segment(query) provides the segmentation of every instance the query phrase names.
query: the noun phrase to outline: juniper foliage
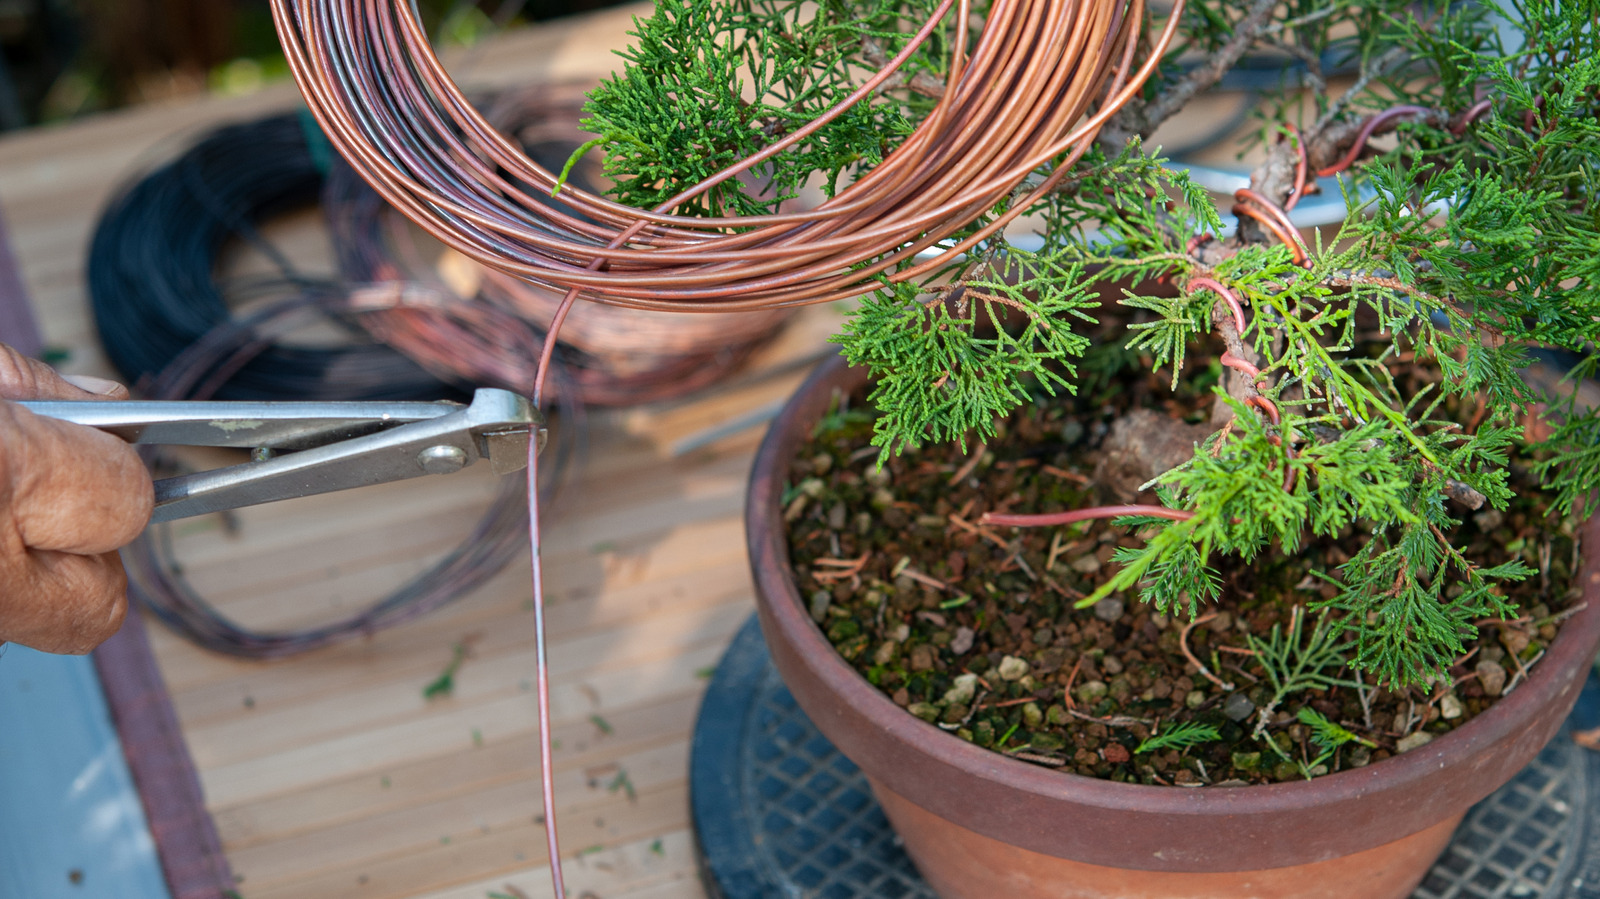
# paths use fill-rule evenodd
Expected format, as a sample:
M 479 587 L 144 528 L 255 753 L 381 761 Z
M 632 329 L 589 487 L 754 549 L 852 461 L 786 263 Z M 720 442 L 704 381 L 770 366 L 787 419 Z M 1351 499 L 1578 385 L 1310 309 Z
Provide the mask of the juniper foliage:
M 831 0 L 817 5 L 801 0 L 660 0 L 648 20 L 635 19 L 632 47 L 619 53 L 627 64 L 591 93 L 582 126 L 598 136 L 574 153 L 573 161 L 597 145 L 605 150 L 604 167 L 619 201 L 649 209 L 665 203 L 684 188 L 717 173 L 819 116 L 854 90 L 872 71 L 865 56 L 891 58 L 938 4 L 915 0 Z M 926 112 L 927 103 L 881 101 L 856 105 L 795 148 L 741 178 L 720 185 L 677 210 L 686 215 L 755 215 L 773 212 L 815 176 L 830 196 L 849 173 L 876 163 L 912 129 L 914 117 Z M 915 53 L 907 72 L 941 73 L 948 47 L 938 34 Z
M 1085 604 L 1122 591 L 1192 616 L 1219 594 L 1218 558 L 1251 559 L 1273 545 L 1291 552 L 1309 538 L 1355 530 L 1368 536 L 1362 550 L 1330 576 L 1339 584 L 1309 636 L 1384 684 L 1400 687 L 1440 677 L 1482 619 L 1513 614 L 1502 586 L 1530 574 L 1519 561 L 1468 560 L 1450 543 L 1465 493 L 1504 509 L 1513 460 L 1531 460 L 1562 514 L 1600 512 L 1600 411 L 1583 406 L 1575 385 L 1600 370 L 1600 119 L 1600 33 L 1592 0 L 1374 0 L 1194 1 L 1157 76 L 1031 214 L 1043 224 L 1035 253 L 993 239 L 919 284 L 885 284 L 863 300 L 838 339 L 846 356 L 877 373 L 875 442 L 885 456 L 922 442 L 992 435 L 994 420 L 1039 395 L 1074 390 L 1099 297 L 1111 297 L 1129 323 L 1125 354 L 1178 379 L 1196 356 L 1217 356 L 1233 316 L 1202 277 L 1226 284 L 1248 314 L 1240 341 L 1264 377 L 1216 389 L 1233 425 L 1210 436 L 1190 461 L 1160 476 L 1161 500 L 1188 518 L 1129 520 L 1148 540 L 1118 554 L 1119 569 Z M 595 92 L 588 111 L 622 201 L 651 206 L 810 119 L 867 77 L 929 10 L 924 0 L 831 0 L 816 6 L 772 0 L 661 0 L 620 73 Z M 1245 232 L 1217 253 L 1195 252 L 1226 225 L 1209 195 L 1139 139 L 1229 65 L 1257 66 L 1245 53 L 1274 52 L 1295 62 L 1264 115 L 1259 140 L 1276 148 L 1288 121 L 1338 155 L 1367 117 L 1406 103 L 1391 150 L 1371 154 L 1341 179 L 1349 214 L 1341 228 L 1317 237 L 1302 266 L 1291 249 Z M 831 192 L 871 165 L 926 113 L 930 99 L 904 89 L 885 91 L 797 148 L 687 208 L 707 215 L 762 213 L 810 181 Z M 1521 375 L 1533 347 L 1557 347 L 1579 358 L 1568 381 L 1536 388 Z M 1396 383 L 1390 367 L 1401 358 L 1437 368 L 1437 382 L 1420 389 Z M 1522 420 L 1537 403 L 1551 410 L 1552 436 L 1531 447 L 1520 438 Z M 913 69 L 938 74 L 946 33 L 915 57 Z M 1389 344 L 1376 359 L 1357 339 L 1376 330 Z M 1449 405 L 1478 409 L 1469 422 L 1448 420 Z M 1329 87 L 1340 68 L 1357 77 L 1350 88 Z M 1281 414 L 1276 422 L 1261 414 L 1258 395 Z
M 1155 734 L 1143 740 L 1134 750 L 1135 754 L 1171 749 L 1184 749 L 1219 739 L 1220 733 L 1216 726 L 1193 721 L 1186 721 L 1171 724 Z

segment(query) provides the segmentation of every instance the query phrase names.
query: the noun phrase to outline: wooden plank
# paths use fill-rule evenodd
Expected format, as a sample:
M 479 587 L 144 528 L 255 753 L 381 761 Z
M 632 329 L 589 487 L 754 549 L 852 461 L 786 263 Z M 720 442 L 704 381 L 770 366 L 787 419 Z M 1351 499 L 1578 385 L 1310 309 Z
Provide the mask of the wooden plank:
M 406 807 L 410 804 L 511 779 L 531 779 L 538 756 L 535 732 L 529 730 L 496 742 L 488 742 L 463 756 L 452 754 L 418 759 L 370 773 L 304 787 L 263 800 L 215 810 L 218 830 L 231 847 L 243 848 Z M 609 731 L 590 719 L 567 721 L 556 726 L 554 760 L 559 766 L 589 768 L 613 762 L 619 755 L 682 739 L 682 722 L 693 717 L 700 702 L 700 690 L 656 697 L 643 704 L 607 712 L 602 719 Z
M 255 880 L 246 872 L 239 888 L 250 899 L 305 899 L 312 896 L 333 899 L 402 899 L 491 876 L 501 877 L 531 866 L 530 859 L 543 868 L 543 829 L 530 822 L 490 828 L 486 834 L 479 827 L 460 834 L 440 833 L 429 846 L 386 859 L 361 860 L 291 882 Z M 640 793 L 636 803 L 621 800 L 587 809 L 594 817 L 573 816 L 563 823 L 565 867 L 580 877 L 589 870 L 590 859 L 601 862 L 607 845 L 644 842 L 683 829 L 683 812 L 688 794 L 681 784 L 673 789 Z
M 578 864 L 568 866 L 565 870 L 569 892 L 576 896 L 587 892 L 607 899 L 686 899 L 705 895 L 699 883 L 692 875 L 694 860 L 692 839 L 687 831 L 673 831 L 654 838 L 615 846 L 583 856 Z M 508 885 L 521 891 L 530 899 L 546 899 L 552 894 L 548 869 L 542 866 L 505 877 L 491 878 L 426 894 L 415 899 L 483 899 L 495 890 L 511 896 Z

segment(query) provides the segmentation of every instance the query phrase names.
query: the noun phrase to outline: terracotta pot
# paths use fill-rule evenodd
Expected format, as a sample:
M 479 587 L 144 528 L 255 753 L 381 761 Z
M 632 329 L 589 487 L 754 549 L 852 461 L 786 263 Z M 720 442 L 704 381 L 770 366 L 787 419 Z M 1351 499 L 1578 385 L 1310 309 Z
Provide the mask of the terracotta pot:
M 861 387 L 866 376 L 835 358 L 819 368 L 788 404 L 764 440 L 756 460 L 747 505 L 747 535 L 762 627 L 776 666 L 801 706 L 824 734 L 865 772 L 918 868 L 942 897 L 1027 899 L 1198 897 L 1329 897 L 1371 899 L 1407 896 L 1421 880 L 1467 809 L 1524 768 L 1555 733 L 1575 702 L 1600 638 L 1600 556 L 1589 555 L 1582 573 L 1588 606 L 1569 619 L 1540 662 L 1514 691 L 1465 725 L 1417 749 L 1372 765 L 1300 782 L 1245 787 L 1192 789 L 1126 784 L 1078 776 L 1016 761 L 961 740 L 904 712 L 841 659 L 810 617 L 790 571 L 780 500 L 789 462 L 837 392 Z M 1600 528 L 1591 520 L 1582 535 L 1586 546 L 1600 546 Z

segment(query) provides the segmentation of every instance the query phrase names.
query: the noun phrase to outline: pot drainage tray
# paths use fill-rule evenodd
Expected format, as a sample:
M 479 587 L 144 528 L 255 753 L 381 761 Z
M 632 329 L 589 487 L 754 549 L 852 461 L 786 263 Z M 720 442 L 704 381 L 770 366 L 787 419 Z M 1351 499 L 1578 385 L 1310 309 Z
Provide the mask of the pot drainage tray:
M 859 770 L 812 725 L 778 678 L 753 615 L 736 637 L 719 665 L 700 710 L 694 734 L 691 769 L 691 800 L 704 882 L 713 899 L 936 899 L 906 856 Z M 1581 749 L 1569 737 L 1570 728 L 1600 725 L 1600 680 L 1592 675 L 1563 731 L 1512 781 L 1473 807 L 1412 899 L 1600 899 L 1600 754 Z

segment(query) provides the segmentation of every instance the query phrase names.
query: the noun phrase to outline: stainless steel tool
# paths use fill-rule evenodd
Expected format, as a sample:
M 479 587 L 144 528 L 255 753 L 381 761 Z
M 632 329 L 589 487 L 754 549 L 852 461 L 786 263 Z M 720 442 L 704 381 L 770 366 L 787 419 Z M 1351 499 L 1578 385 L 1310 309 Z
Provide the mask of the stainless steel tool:
M 253 451 L 251 462 L 156 481 L 154 523 L 197 515 L 433 474 L 453 473 L 484 457 L 499 475 L 525 468 L 530 438 L 542 449 L 546 436 L 542 418 L 527 399 L 503 389 L 478 389 L 470 405 L 448 402 L 278 402 L 26 401 L 19 404 L 39 415 L 97 428 L 133 443 L 247 448 Z

